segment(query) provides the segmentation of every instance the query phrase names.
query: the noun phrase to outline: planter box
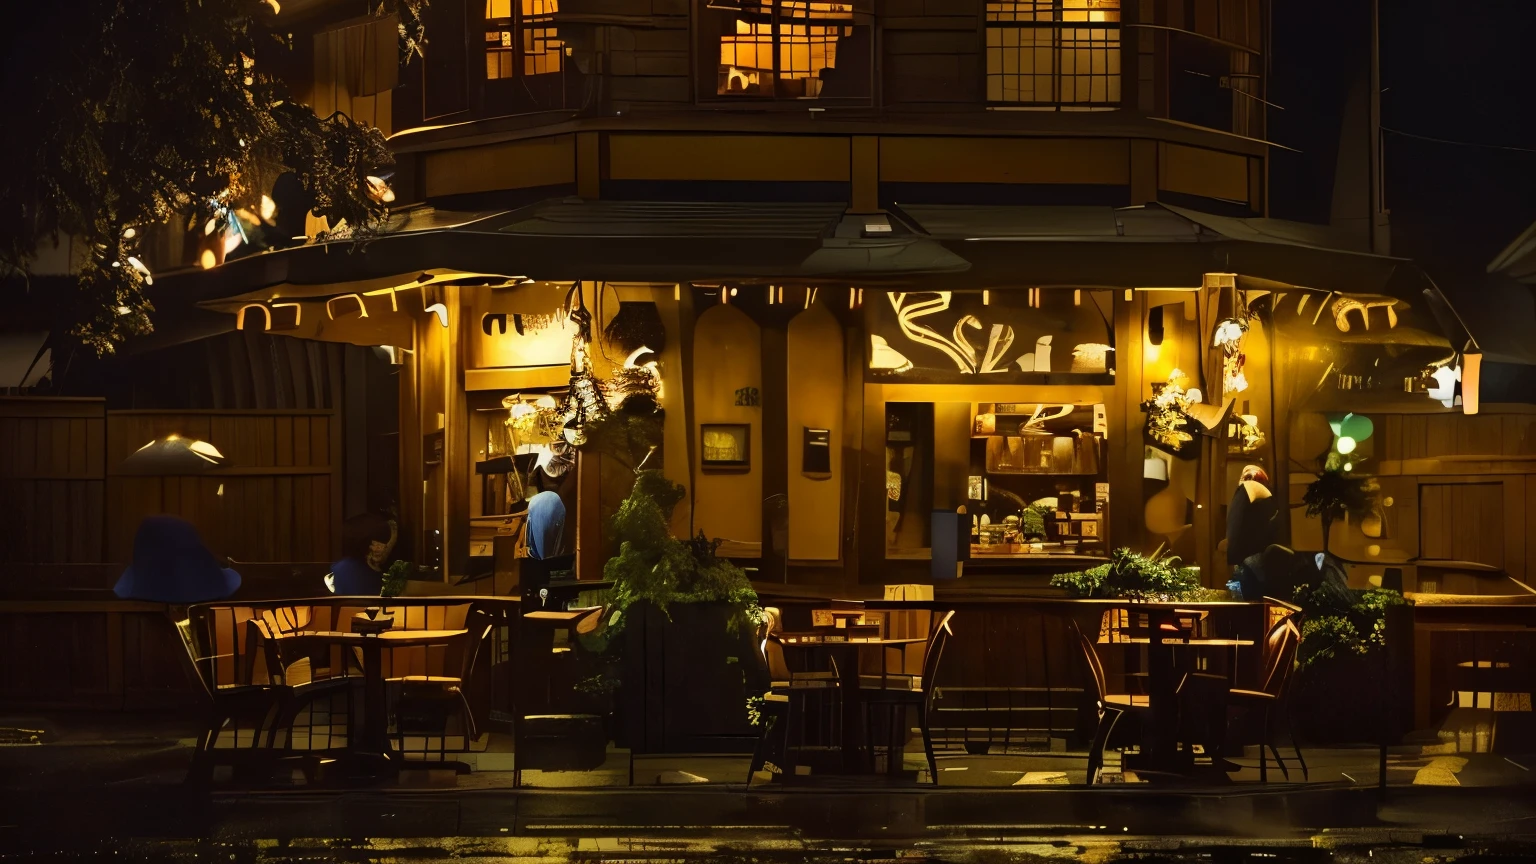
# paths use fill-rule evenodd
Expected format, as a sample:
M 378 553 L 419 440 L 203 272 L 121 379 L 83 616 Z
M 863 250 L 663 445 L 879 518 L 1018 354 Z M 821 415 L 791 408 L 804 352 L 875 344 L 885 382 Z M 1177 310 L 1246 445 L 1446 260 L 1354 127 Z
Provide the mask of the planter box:
M 759 731 L 747 721 L 746 700 L 749 693 L 760 693 L 768 686 L 751 633 L 745 628 L 735 634 L 728 631 L 729 608 L 724 604 L 672 604 L 669 616 L 645 603 L 631 607 L 624 629 L 625 647 L 619 709 L 623 742 L 636 753 L 751 753 Z

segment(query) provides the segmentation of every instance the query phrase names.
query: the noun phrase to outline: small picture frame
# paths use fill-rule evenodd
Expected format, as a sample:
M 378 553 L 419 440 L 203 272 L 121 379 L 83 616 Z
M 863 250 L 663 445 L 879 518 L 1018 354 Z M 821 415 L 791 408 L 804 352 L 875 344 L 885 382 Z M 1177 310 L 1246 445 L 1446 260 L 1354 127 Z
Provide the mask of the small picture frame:
M 706 469 L 731 470 L 747 470 L 750 466 L 750 426 L 746 424 L 701 424 L 701 449 L 702 466 Z
M 1099 520 L 1085 520 L 1080 523 L 1081 531 L 1081 536 L 1088 538 L 1097 538 L 1099 535 Z

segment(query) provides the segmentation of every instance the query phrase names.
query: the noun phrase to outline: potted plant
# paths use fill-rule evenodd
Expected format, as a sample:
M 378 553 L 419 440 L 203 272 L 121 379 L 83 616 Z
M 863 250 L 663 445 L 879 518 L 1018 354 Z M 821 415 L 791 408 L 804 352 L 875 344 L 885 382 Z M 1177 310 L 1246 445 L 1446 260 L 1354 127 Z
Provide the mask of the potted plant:
M 1357 518 L 1369 515 L 1375 500 L 1371 480 L 1352 473 L 1353 461 L 1347 461 L 1336 452 L 1319 459 L 1318 477 L 1307 486 L 1303 498 L 1306 516 L 1322 520 L 1323 552 L 1328 552 L 1331 527 L 1336 520 L 1352 516 Z
M 638 471 L 632 489 L 611 520 L 611 536 L 619 550 L 605 565 L 604 577 L 611 581 L 598 649 L 606 661 L 604 676 L 618 679 L 616 685 L 590 682 L 588 688 L 608 687 L 617 691 L 624 739 L 637 752 L 668 750 L 738 749 L 750 745 L 753 735 L 747 707 L 750 680 L 759 676 L 752 638 L 765 617 L 744 570 L 716 554 L 721 541 L 699 536 L 684 540 L 672 537 L 668 528 L 673 511 L 686 491 L 654 470 Z
M 1389 639 L 1411 627 L 1411 620 L 1399 619 L 1408 603 L 1398 591 L 1379 588 L 1352 590 L 1345 586 L 1337 564 L 1326 560 L 1323 575 L 1316 583 L 1299 585 L 1294 600 L 1303 608 L 1302 639 L 1297 655 L 1297 681 L 1295 719 L 1300 736 L 1312 743 L 1376 742 L 1381 734 L 1384 712 L 1394 713 L 1387 702 L 1391 683 L 1385 655 Z

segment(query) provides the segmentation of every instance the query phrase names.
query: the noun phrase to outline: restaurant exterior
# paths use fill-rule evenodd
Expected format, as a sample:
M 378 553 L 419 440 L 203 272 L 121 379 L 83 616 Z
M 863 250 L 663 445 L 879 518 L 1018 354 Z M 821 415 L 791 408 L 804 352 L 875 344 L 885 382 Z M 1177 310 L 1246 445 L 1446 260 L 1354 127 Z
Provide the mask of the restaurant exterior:
M 1016 135 L 835 134 L 828 120 L 801 135 L 618 129 L 605 119 L 602 130 L 518 135 L 506 143 L 401 156 L 426 193 L 503 183 L 459 166 L 513 163 L 529 188 L 551 190 L 576 171 L 574 193 L 500 211 L 405 207 L 384 235 L 265 254 L 171 280 L 178 295 L 246 330 L 382 347 L 399 370 L 401 525 L 451 581 L 496 570 L 495 537 L 518 533 L 511 519 L 530 471 L 579 438 L 582 419 L 618 408 L 635 387 L 654 388 L 661 445 L 646 463 L 689 489 L 673 530 L 715 538 L 760 581 L 850 587 L 955 578 L 962 584 L 1040 586 L 1049 575 L 1102 562 L 1113 547 L 1164 548 L 1201 567 L 1207 586 L 1225 586 L 1226 505 L 1245 465 L 1262 466 L 1284 501 L 1294 470 L 1332 449 L 1327 417 L 1374 412 L 1458 413 L 1478 357 L 1438 292 L 1409 261 L 1324 248 L 1316 228 L 1250 216 L 1221 216 L 1156 200 L 1180 193 L 1262 209 L 1262 157 L 1125 137 L 1066 139 Z M 625 493 L 629 464 L 577 448 L 572 506 L 581 576 L 596 578 L 610 552 L 602 526 Z M 846 192 L 848 202 L 671 200 L 704 182 L 746 190 L 824 184 L 823 198 Z M 1082 199 L 1123 200 L 1125 204 L 904 203 L 974 199 L 977 187 L 1026 193 L 1066 177 Z M 634 174 L 649 177 L 652 200 L 606 199 Z M 769 163 L 739 157 L 750 150 L 801 155 Z M 1299 510 L 1290 528 L 1307 536 Z
M 502 630 L 557 625 L 620 552 L 613 520 L 640 470 L 656 470 L 682 488 L 670 535 L 714 542 L 795 627 L 854 617 L 832 601 L 862 602 L 931 642 L 956 613 L 951 653 L 932 671 L 969 714 L 950 732 L 981 750 L 1017 733 L 1047 752 L 1062 729 L 1090 743 L 1108 704 L 1088 696 L 1097 650 L 1109 677 L 1150 684 L 1153 744 L 1173 744 L 1173 650 L 1151 624 L 1110 608 L 1146 598 L 1072 599 L 1052 577 L 1103 566 L 1118 550 L 1173 556 L 1197 569 L 1212 632 L 1182 636 L 1234 682 L 1295 661 L 1271 648 L 1294 598 L 1228 594 L 1236 566 L 1274 542 L 1336 569 L 1354 590 L 1373 586 L 1419 595 L 1385 670 L 1351 668 L 1340 679 L 1412 694 L 1387 707 L 1395 730 L 1434 728 L 1454 708 L 1441 703 L 1502 687 L 1463 679 L 1494 655 L 1463 633 L 1486 625 L 1525 653 L 1536 425 L 1518 393 L 1482 399 L 1483 350 L 1425 273 L 1374 237 L 1270 218 L 1276 146 L 1266 140 L 1261 73 L 1269 43 L 1260 2 L 492 3 L 463 20 L 472 50 L 403 70 L 394 88 L 363 94 L 344 65 L 367 55 L 324 50 L 380 22 L 349 23 L 317 35 L 315 65 L 336 104 L 391 131 L 393 212 L 379 230 L 309 225 L 303 243 L 243 249 L 225 236 L 177 238 L 155 268 L 156 335 L 131 347 L 127 405 L 7 402 L 13 429 L 42 440 L 79 420 L 80 463 L 17 483 L 85 527 L 44 544 L 30 521 L 9 547 L 30 563 L 116 570 L 130 552 L 134 526 L 154 513 L 181 515 L 249 574 L 243 603 L 318 594 L 355 520 L 387 519 L 417 587 L 454 595 L 522 596 L 521 614 L 500 625 L 487 653 L 495 710 L 565 717 L 570 707 L 545 694 L 512 707 L 531 670 L 570 645 L 554 636 L 524 662 Z M 751 750 L 737 645 L 649 655 L 684 730 L 616 736 L 639 751 Z M 167 687 L 136 679 L 137 639 L 164 650 L 145 609 L 49 609 L 103 630 L 110 697 Z M 228 460 L 196 477 L 142 477 L 126 469 L 146 442 L 202 441 Z M 1371 477 L 1368 506 L 1327 507 L 1314 519 L 1310 490 L 1325 475 Z M 1260 482 L 1278 516 L 1257 539 L 1229 529 L 1248 483 Z M 184 411 L 133 402 L 140 388 L 190 392 Z M 1385 219 L 1378 205 L 1342 211 L 1341 221 Z M 1341 171 L 1339 201 L 1370 187 Z M 1006 694 L 1006 709 L 970 701 L 966 693 Z M 249 575 L 264 565 L 277 574 L 266 587 Z

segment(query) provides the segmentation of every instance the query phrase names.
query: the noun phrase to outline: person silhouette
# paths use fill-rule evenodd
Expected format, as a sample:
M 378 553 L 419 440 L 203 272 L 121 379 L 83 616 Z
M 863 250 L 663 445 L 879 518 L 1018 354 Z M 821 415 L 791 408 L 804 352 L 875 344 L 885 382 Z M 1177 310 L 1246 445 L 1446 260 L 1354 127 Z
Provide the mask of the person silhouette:
M 172 516 L 148 516 L 141 522 L 134 539 L 132 563 L 125 569 L 113 589 L 118 598 L 183 605 L 228 598 L 240 588 L 242 578 L 234 569 L 225 568 L 203 543 L 195 527 L 185 520 Z

